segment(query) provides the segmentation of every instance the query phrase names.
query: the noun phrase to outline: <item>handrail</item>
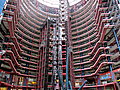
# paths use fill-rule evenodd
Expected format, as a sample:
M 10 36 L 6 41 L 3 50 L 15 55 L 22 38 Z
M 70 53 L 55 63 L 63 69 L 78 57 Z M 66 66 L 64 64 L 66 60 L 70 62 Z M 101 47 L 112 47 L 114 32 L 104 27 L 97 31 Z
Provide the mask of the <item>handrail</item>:
M 12 68 L 13 70 L 16 74 L 28 77 L 37 77 L 33 75 L 32 75 L 20 74 L 22 73 L 18 72 L 14 66 L 14 65 L 11 61 L 10 59 L 0 59 L 0 60 L 4 61 L 4 60 L 8 62 L 9 62 L 9 64 Z
M 36 70 L 38 69 L 34 69 L 21 66 L 22 65 L 18 63 L 15 57 L 13 52 L 9 50 L 5 50 L 7 51 L 5 52 L 10 54 L 11 57 L 12 55 L 12 59 L 15 64 L 16 65 L 20 67 L 32 70 Z
M 81 64 L 86 64 L 92 62 L 97 56 L 101 50 L 109 49 L 105 47 L 100 47 L 97 51 L 93 57 L 93 58 L 86 62 L 78 63 Z M 107 56 L 106 54 L 101 54 L 103 55 L 99 55 L 102 56 Z M 108 55 L 108 57 L 109 56 L 111 55 Z
M 18 28 L 16 28 L 17 30 L 15 31 L 20 33 L 27 38 L 35 41 L 35 42 L 39 42 L 40 41 L 36 39 L 31 37 L 23 32 L 23 31 Z
M 78 69 L 73 71 L 79 71 L 88 70 L 93 68 L 98 64 L 101 59 L 101 58 L 109 56 L 112 56 L 110 55 L 103 54 L 99 56 L 97 60 L 94 64 L 95 65 L 88 67 L 90 68 Z M 92 61 L 92 60 L 91 59 L 91 61 Z
M 6 42 L 2 44 L 9 45 L 10 45 L 13 50 L 13 52 L 14 50 L 16 55 L 18 58 L 22 58 L 21 57 L 16 48 L 14 44 L 12 43 L 11 43 Z
M 33 86 L 25 86 L 15 85 L 11 85 L 11 84 L 0 81 L 0 83 L 5 85 L 6 86 L 18 88 L 20 87 L 23 88 L 21 87 L 32 88 L 36 88 Z
M 89 75 L 79 76 L 74 76 L 77 78 L 81 78 L 90 77 L 96 75 L 105 64 L 114 64 L 114 62 L 104 62 L 100 64 L 98 68 L 95 72 L 96 73 L 93 73 Z

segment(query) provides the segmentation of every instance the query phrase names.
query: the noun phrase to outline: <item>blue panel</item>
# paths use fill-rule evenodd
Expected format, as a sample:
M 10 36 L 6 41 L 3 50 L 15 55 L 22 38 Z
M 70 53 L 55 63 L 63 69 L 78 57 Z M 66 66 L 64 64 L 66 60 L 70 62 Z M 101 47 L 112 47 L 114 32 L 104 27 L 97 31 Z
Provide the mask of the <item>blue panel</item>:
M 1 15 L 4 5 L 6 0 L 0 0 L 0 13 Z

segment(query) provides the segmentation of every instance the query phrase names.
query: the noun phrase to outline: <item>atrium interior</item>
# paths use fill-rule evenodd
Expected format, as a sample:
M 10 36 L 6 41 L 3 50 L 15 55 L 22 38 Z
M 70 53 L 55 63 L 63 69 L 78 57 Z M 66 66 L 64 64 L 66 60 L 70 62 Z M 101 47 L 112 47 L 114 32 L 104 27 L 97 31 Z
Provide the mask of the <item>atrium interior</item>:
M 120 0 L 1 0 L 0 5 L 0 90 L 120 90 L 120 28 Z

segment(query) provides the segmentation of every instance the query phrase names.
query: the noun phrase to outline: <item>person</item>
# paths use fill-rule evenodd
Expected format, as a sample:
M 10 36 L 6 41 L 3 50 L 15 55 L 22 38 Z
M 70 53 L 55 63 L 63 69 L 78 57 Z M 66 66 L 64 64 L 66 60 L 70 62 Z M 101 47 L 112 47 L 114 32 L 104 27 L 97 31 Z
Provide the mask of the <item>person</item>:
M 4 82 L 7 82 L 7 76 L 6 76 L 3 78 Z

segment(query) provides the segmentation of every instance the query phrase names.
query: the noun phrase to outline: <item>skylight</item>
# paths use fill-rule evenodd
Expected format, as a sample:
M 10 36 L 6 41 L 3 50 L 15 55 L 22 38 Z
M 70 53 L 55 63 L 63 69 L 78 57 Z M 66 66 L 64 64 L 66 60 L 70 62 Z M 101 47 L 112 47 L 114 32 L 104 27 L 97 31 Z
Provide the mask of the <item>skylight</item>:
M 43 4 L 44 4 L 51 7 L 59 7 L 59 0 L 37 0 L 40 2 Z M 70 5 L 73 5 L 79 2 L 81 0 L 68 0 Z

